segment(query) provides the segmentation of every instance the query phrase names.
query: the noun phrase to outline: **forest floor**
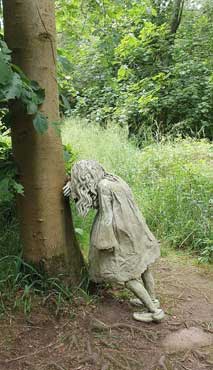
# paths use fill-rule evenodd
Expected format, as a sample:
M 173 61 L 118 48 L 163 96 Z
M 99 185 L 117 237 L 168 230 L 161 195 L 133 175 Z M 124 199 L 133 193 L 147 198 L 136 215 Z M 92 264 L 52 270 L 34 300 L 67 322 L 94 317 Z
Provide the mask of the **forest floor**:
M 32 303 L 32 309 L 29 318 L 20 312 L 12 313 L 5 316 L 0 320 L 0 370 L 120 370 L 196 370 L 213 369 L 213 271 L 209 268 L 193 265 L 192 260 L 186 257 L 176 256 L 162 257 L 154 267 L 158 296 L 166 313 L 166 317 L 164 321 L 158 324 L 152 323 L 141 323 L 133 320 L 131 313 L 135 310 L 130 305 L 127 298 L 128 294 L 125 290 L 114 288 L 103 291 L 101 297 L 96 299 L 77 297 L 72 304 L 64 309 L 61 314 L 56 317 L 53 313 L 54 302 L 51 303 L 51 299 L 41 301 L 37 297 Z

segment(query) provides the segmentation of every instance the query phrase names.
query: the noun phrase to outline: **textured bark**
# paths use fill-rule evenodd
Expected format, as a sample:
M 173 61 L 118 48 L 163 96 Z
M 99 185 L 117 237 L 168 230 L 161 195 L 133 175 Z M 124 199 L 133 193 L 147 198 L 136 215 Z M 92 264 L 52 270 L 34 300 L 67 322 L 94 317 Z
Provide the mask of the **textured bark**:
M 174 0 L 173 9 L 173 11 L 171 21 L 170 31 L 172 35 L 176 34 L 177 31 L 181 21 L 183 9 L 184 4 L 184 0 Z
M 19 197 L 18 206 L 25 260 L 43 264 L 49 272 L 55 273 L 69 269 L 73 281 L 79 280 L 83 264 L 83 259 L 74 234 L 69 204 L 65 204 L 61 191 L 65 180 L 65 173 L 61 140 L 51 127 L 44 135 L 38 134 L 33 127 L 32 118 L 25 113 L 20 105 L 15 103 L 11 109 L 12 117 L 12 142 L 14 154 L 20 171 L 20 180 L 24 187 L 24 197 Z M 13 63 L 18 65 L 30 79 L 35 80 L 45 89 L 45 100 L 41 109 L 50 121 L 57 121 L 59 117 L 57 84 L 56 75 L 55 29 L 54 0 L 3 0 L 3 6 L 5 37 L 8 45 L 12 52 Z

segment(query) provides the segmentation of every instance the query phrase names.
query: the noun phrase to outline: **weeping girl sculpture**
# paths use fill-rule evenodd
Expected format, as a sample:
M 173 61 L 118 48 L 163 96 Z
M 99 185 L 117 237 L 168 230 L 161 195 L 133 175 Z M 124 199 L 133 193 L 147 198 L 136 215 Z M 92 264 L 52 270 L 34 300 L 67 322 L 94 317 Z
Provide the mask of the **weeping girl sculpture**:
M 111 281 L 124 284 L 137 298 L 131 300 L 131 303 L 138 306 L 145 306 L 148 312 L 137 312 L 133 313 L 133 318 L 139 321 L 149 322 L 162 320 L 164 316 L 163 310 L 159 308 L 159 301 L 155 298 L 154 281 L 151 273 L 149 267 L 160 255 L 160 249 L 159 244 L 149 229 L 138 208 L 135 203 L 132 193 L 128 185 L 119 177 L 106 172 L 98 162 L 93 160 L 81 160 L 74 165 L 71 172 L 71 180 L 69 180 L 63 189 L 65 196 L 70 196 L 75 201 L 78 212 L 85 218 L 90 208 L 97 209 L 91 232 L 89 256 L 89 275 L 91 280 L 95 282 Z

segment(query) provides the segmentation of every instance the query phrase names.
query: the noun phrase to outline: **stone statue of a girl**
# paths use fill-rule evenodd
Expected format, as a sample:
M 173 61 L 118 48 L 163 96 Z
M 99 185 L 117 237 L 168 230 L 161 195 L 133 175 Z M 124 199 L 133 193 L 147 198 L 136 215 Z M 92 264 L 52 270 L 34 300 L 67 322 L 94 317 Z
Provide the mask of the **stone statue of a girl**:
M 82 160 L 74 164 L 71 173 L 71 180 L 69 180 L 63 189 L 65 196 L 70 196 L 74 199 L 79 214 L 85 217 L 91 207 L 97 210 L 91 232 L 90 240 L 89 261 L 89 275 L 91 280 L 95 282 L 112 282 L 123 283 L 128 289 L 134 293 L 137 298 L 131 300 L 133 305 L 143 305 L 147 308 L 148 312 L 137 312 L 133 313 L 133 318 L 139 321 L 149 322 L 162 320 L 164 316 L 163 310 L 159 308 L 159 302 L 155 297 L 153 278 L 148 266 L 153 263 L 160 255 L 160 251 L 159 244 L 149 229 L 136 204 L 129 186 L 119 177 L 106 172 L 100 164 L 94 160 Z

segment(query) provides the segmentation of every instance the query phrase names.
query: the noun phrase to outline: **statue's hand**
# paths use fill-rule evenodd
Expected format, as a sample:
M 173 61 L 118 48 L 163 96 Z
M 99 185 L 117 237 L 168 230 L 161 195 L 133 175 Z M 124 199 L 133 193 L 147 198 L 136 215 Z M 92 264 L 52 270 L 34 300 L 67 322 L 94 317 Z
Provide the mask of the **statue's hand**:
M 71 193 L 71 183 L 69 180 L 63 188 L 63 193 L 65 197 L 69 197 Z

